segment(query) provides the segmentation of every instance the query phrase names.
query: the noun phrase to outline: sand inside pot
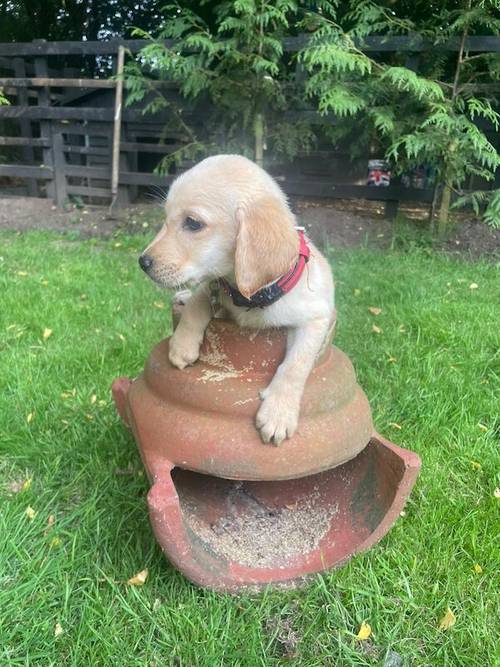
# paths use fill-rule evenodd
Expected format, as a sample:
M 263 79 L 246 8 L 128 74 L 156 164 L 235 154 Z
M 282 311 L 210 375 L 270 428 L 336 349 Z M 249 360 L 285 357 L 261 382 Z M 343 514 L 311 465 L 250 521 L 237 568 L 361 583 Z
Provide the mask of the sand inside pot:
M 268 507 L 261 502 L 246 489 L 244 482 L 231 482 L 225 505 L 225 513 L 214 522 L 210 523 L 201 517 L 197 501 L 178 488 L 180 504 L 186 526 L 202 540 L 210 551 L 227 560 L 237 562 L 247 567 L 268 568 L 283 567 L 294 558 L 308 553 L 316 549 L 330 527 L 331 519 L 338 511 L 338 505 L 324 506 L 320 501 L 320 492 L 313 490 L 311 494 L 291 505 L 275 508 Z

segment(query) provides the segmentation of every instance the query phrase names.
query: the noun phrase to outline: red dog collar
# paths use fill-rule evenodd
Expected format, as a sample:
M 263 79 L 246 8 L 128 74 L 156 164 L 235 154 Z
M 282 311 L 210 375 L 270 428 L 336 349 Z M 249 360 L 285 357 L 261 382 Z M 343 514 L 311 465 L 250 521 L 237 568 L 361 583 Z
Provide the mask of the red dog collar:
M 239 290 L 233 286 L 224 278 L 219 278 L 219 283 L 224 290 L 232 299 L 234 305 L 251 309 L 258 307 L 263 308 L 269 306 L 277 301 L 285 294 L 292 290 L 299 280 L 310 257 L 310 249 L 305 238 L 304 232 L 302 228 L 298 228 L 299 240 L 299 255 L 294 267 L 275 281 L 259 290 L 249 298 L 243 296 Z

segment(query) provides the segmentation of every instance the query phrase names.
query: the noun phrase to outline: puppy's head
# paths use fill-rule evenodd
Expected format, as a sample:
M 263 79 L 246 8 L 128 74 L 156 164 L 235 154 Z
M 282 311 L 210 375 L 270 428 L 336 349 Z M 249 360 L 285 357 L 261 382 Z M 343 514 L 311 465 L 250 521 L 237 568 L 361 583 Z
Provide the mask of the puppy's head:
M 182 285 L 194 285 L 206 280 L 224 276 L 234 278 L 241 293 L 248 297 L 289 269 L 297 256 L 299 241 L 294 227 L 295 221 L 282 192 L 274 180 L 254 163 L 240 156 L 230 155 L 219 155 L 204 160 L 175 180 L 170 189 L 166 202 L 166 221 L 160 232 L 139 258 L 140 267 L 156 282 L 163 286 L 176 288 Z

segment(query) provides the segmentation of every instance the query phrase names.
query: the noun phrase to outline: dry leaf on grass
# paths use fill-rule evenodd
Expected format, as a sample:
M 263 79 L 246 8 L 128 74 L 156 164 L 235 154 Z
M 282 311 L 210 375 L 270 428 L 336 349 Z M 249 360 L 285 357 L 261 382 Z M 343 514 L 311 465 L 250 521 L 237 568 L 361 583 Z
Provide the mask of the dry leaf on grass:
M 441 619 L 439 623 L 439 630 L 446 630 L 454 626 L 456 622 L 456 618 L 452 610 L 448 606 L 448 608 L 445 614 Z
M 32 478 L 27 478 L 23 483 L 20 490 L 22 491 L 26 491 L 31 487 L 32 483 Z
M 377 307 L 370 306 L 368 309 L 372 314 L 377 316 L 378 315 L 382 312 L 382 309 Z
M 91 405 L 95 404 L 97 400 L 97 397 L 94 393 L 90 398 L 90 403 Z
M 377 334 L 378 334 L 382 333 L 382 329 L 380 328 L 376 325 L 372 325 L 372 331 Z
M 56 623 L 55 627 L 54 634 L 55 637 L 59 637 L 63 632 L 63 629 L 60 623 Z
M 481 423 L 478 423 L 478 427 L 481 431 L 486 432 L 488 431 L 488 427 L 485 425 Z
M 30 424 L 33 419 L 34 414 L 33 413 L 29 413 L 26 418 L 27 423 Z
M 127 581 L 128 585 L 140 586 L 144 585 L 148 577 L 149 572 L 147 568 L 136 574 Z
M 37 512 L 30 506 L 28 506 L 25 511 L 25 513 L 29 519 L 30 521 L 34 519 L 37 514 Z
M 53 332 L 54 331 L 49 328 L 45 328 L 43 332 L 43 340 L 47 340 L 52 334 Z
M 473 568 L 475 573 L 478 574 L 482 574 L 483 570 L 483 569 L 480 565 L 476 563 Z
M 482 467 L 480 463 L 473 460 L 472 460 L 469 462 L 471 467 L 475 470 L 481 470 Z
M 469 285 L 469 289 L 474 290 L 479 288 L 479 285 L 476 283 L 474 282 Z
M 495 498 L 500 499 L 500 488 L 498 487 L 496 487 L 493 494 Z
M 394 422 L 390 422 L 388 425 L 395 429 L 400 430 L 402 429 L 401 425 L 398 425 L 400 424 Z
M 55 522 L 55 516 L 52 514 L 48 517 L 46 529 L 44 531 L 44 535 L 48 535 L 52 527 L 54 526 Z
M 55 537 L 53 538 L 52 538 L 49 544 L 50 547 L 52 548 L 56 548 L 61 545 L 61 540 L 59 537 Z
M 362 622 L 358 632 L 356 636 L 357 639 L 363 641 L 367 639 L 371 636 L 372 632 L 371 626 L 368 623 Z

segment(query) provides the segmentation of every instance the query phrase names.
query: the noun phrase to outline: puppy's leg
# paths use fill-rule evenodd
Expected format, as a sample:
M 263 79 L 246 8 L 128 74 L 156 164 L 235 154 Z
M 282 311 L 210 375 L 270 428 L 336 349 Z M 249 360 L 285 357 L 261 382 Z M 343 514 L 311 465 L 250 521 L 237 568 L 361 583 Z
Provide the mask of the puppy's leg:
M 210 301 L 210 293 L 207 285 L 201 284 L 183 306 L 180 320 L 169 343 L 169 360 L 175 367 L 182 369 L 196 361 L 198 357 L 205 330 L 212 317 L 212 309 Z
M 289 331 L 286 355 L 267 388 L 261 392 L 262 403 L 256 417 L 256 424 L 261 433 L 261 437 L 264 442 L 272 442 L 277 445 L 287 438 L 291 437 L 297 428 L 300 409 L 300 404 L 306 382 L 329 329 L 329 319 L 323 318 L 313 320 L 305 325 Z

